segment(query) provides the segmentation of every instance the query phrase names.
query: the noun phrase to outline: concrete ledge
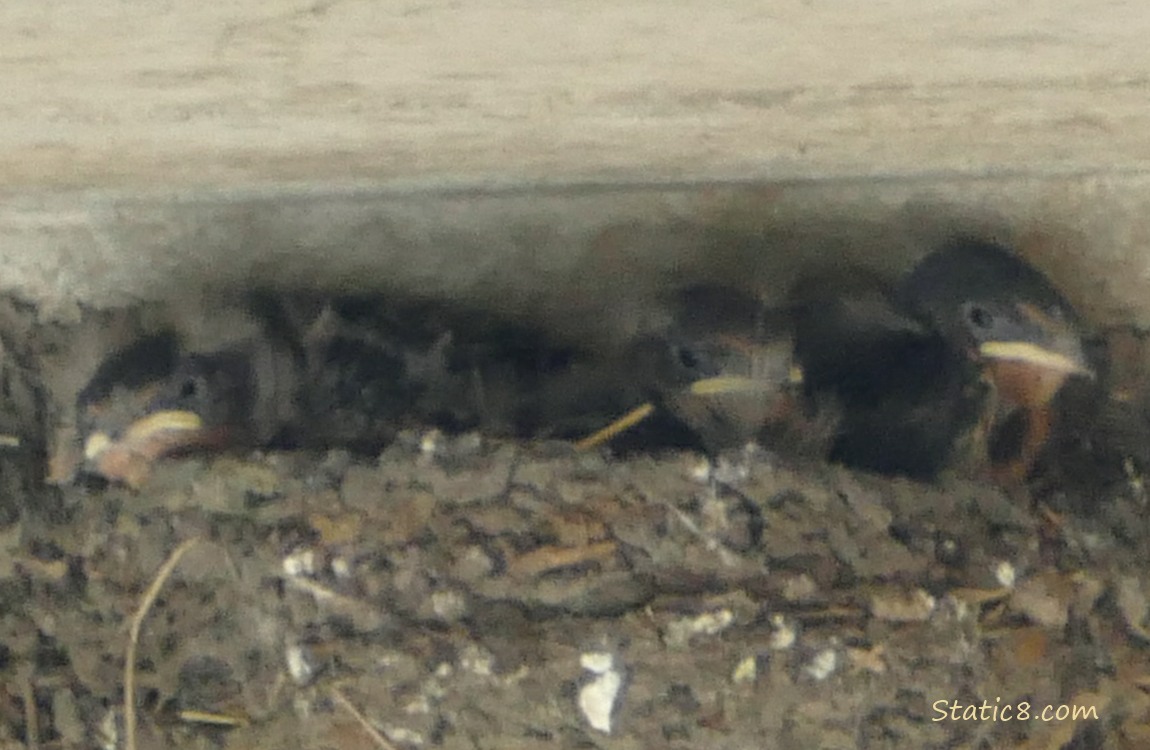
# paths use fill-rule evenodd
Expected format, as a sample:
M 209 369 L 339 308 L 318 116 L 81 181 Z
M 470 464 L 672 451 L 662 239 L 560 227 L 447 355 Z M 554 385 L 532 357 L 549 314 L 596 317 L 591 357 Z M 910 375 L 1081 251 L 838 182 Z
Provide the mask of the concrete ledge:
M 640 324 L 650 298 L 669 286 L 700 278 L 742 284 L 769 296 L 782 294 L 802 267 L 852 262 L 898 272 L 949 232 L 972 231 L 1010 241 L 1054 278 L 1097 324 L 1124 321 L 1150 323 L 1150 305 L 1143 290 L 1150 260 L 1144 249 L 1150 230 L 1150 173 L 888 177 L 771 182 L 611 183 L 509 185 L 414 182 L 354 186 L 310 185 L 242 190 L 191 190 L 126 193 L 90 191 L 25 195 L 0 207 L 1 288 L 38 303 L 47 319 L 73 319 L 79 306 L 106 307 L 257 286 L 345 291 L 393 289 L 497 306 L 509 314 L 538 316 L 570 335 L 610 335 Z
M 107 2 L 97 8 L 82 0 L 8 2 L 0 11 L 7 38 L 0 60 L 0 87 L 5 93 L 0 138 L 0 188 L 229 186 L 290 181 L 461 177 L 469 179 L 714 179 L 731 176 L 771 179 L 941 171 L 1121 169 L 1150 166 L 1150 114 L 1145 105 L 1150 59 L 1145 36 L 1150 9 L 1129 3 L 1058 0 L 1038 6 L 981 0 L 922 4 L 901 0 L 865 3 L 660 1 L 560 0 L 543 4 L 513 0 L 375 2 L 371 0 L 266 0 L 221 4 Z
M 1129 314 L 1144 323 L 1150 118 L 1145 102 L 1150 56 L 1143 34 L 1150 8 L 1060 0 L 1041 9 L 990 2 L 825 4 L 797 1 L 772 4 L 587 0 L 376 3 L 369 0 L 277 0 L 218 5 L 59 2 L 11 2 L 0 8 L 0 24 L 11 33 L 0 58 L 5 117 L 0 128 L 0 287 L 41 304 L 47 318 L 74 318 L 77 304 L 107 307 L 215 287 L 250 285 L 386 286 L 495 301 L 512 312 L 546 316 L 563 330 L 601 332 L 634 324 L 646 296 L 667 283 L 704 274 L 778 291 L 800 263 L 854 260 L 896 267 L 953 227 L 982 228 L 1017 242 L 1101 321 Z

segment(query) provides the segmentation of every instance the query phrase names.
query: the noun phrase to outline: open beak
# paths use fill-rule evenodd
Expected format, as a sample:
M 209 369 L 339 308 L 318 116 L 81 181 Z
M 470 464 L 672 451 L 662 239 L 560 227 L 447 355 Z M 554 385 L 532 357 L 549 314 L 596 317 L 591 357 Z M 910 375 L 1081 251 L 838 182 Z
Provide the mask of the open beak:
M 165 410 L 152 413 L 135 421 L 116 437 L 100 430 L 87 436 L 83 448 L 84 464 L 89 471 L 113 482 L 118 482 L 137 489 L 148 476 L 154 463 L 162 457 L 213 444 L 217 438 L 205 426 L 201 417 L 193 412 L 182 410 Z
M 733 394 L 750 394 L 777 390 L 778 385 L 767 382 L 760 378 L 732 375 L 721 375 L 693 381 L 686 389 L 691 396 L 708 397 L 715 397 Z M 575 444 L 577 450 L 583 451 L 591 449 L 603 444 L 640 423 L 654 413 L 655 407 L 651 402 L 646 402 L 592 434 L 580 440 Z M 801 367 L 793 363 L 788 370 L 787 386 L 801 386 L 803 382 L 803 372 Z
M 1015 362 L 1066 375 L 1074 375 L 1094 378 L 1095 374 L 1092 368 L 1078 356 L 1054 350 L 1029 342 L 1001 342 L 993 341 L 982 344 L 978 352 L 986 359 L 1004 362 Z
M 693 395 L 702 396 L 716 396 L 735 393 L 750 393 L 766 390 L 777 390 L 779 384 L 771 383 L 766 383 L 761 379 L 753 377 L 721 375 L 713 377 L 700 379 L 691 383 L 687 390 Z M 790 386 L 801 386 L 804 378 L 802 368 L 795 363 L 789 366 L 786 384 Z
M 1019 334 L 1008 340 L 989 340 L 982 343 L 978 349 L 997 392 L 1006 402 L 1034 409 L 1041 409 L 1051 402 L 1067 380 L 1073 377 L 1095 380 L 1098 376 L 1085 354 L 1080 334 L 1061 319 L 1045 315 L 1036 309 L 1026 305 L 1018 305 L 1023 317 Z
M 1063 377 L 1076 376 L 1094 379 L 1097 375 L 1093 367 L 1086 358 L 1080 334 L 1070 325 L 1064 321 L 1046 314 L 1031 305 L 1019 305 L 1018 309 L 1024 320 L 1025 329 L 1029 335 L 1012 340 L 992 340 L 984 342 L 979 346 L 979 353 L 984 359 L 999 363 L 1013 363 Z

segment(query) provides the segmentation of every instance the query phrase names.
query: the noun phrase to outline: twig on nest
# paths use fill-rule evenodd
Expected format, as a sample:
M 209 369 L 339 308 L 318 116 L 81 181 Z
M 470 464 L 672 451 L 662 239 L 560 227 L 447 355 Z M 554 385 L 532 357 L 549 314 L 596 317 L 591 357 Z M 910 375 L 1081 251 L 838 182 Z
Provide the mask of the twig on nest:
M 338 688 L 333 686 L 330 692 L 337 703 L 349 713 L 376 744 L 381 750 L 397 750 L 396 746 L 381 733 L 373 727 L 367 719 L 355 706 Z
M 124 689 L 123 715 L 125 730 L 125 750 L 136 750 L 136 738 L 137 722 L 135 700 L 135 668 L 139 634 L 144 620 L 158 596 L 160 590 L 171 575 L 185 553 L 199 543 L 199 539 L 193 538 L 185 541 L 175 548 L 157 572 L 155 577 L 145 593 L 132 619 L 128 644 L 126 652 L 123 681 Z

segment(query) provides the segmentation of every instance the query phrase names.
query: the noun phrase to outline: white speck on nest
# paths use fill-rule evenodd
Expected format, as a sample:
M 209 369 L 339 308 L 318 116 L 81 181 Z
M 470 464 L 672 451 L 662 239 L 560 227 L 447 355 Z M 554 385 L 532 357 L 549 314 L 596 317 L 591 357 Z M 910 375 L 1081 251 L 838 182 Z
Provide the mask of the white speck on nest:
M 833 674 L 837 667 L 838 659 L 836 651 L 832 648 L 826 648 L 816 654 L 812 660 L 804 668 L 804 672 L 809 675 L 817 681 L 821 681 L 826 679 Z
M 292 679 L 297 685 L 304 686 L 310 683 L 315 676 L 316 669 L 308 652 L 304 646 L 297 644 L 291 644 L 286 648 L 285 656 L 288 672 Z
M 438 430 L 433 429 L 423 434 L 420 439 L 419 446 L 419 452 L 425 456 L 432 456 L 439 452 L 443 438 L 442 433 Z
M 330 567 L 332 572 L 337 578 L 345 580 L 350 579 L 352 575 L 352 567 L 350 561 L 344 557 L 335 557 L 331 562 Z
M 595 675 L 580 688 L 578 696 L 578 706 L 584 718 L 593 729 L 608 734 L 612 733 L 613 717 L 623 682 L 622 674 L 614 667 L 615 659 L 612 654 L 605 652 L 587 652 L 580 655 L 580 663 L 583 669 Z
M 287 577 L 296 578 L 306 576 L 313 576 L 316 571 L 316 556 L 314 550 L 308 549 L 294 551 L 284 557 L 281 565 L 284 573 Z
M 439 619 L 448 623 L 454 623 L 461 619 L 467 612 L 467 601 L 461 593 L 451 590 L 444 590 L 432 593 L 431 598 L 432 609 Z
M 733 670 L 731 679 L 733 683 L 737 685 L 752 684 L 756 681 L 758 661 L 757 656 L 751 655 L 740 660 Z
M 489 651 L 475 644 L 468 644 L 462 651 L 459 661 L 462 669 L 473 674 L 484 677 L 492 676 L 494 668 L 494 657 Z
M 772 650 L 785 650 L 793 647 L 797 639 L 797 635 L 793 626 L 781 615 L 776 615 L 771 616 L 771 623 L 773 630 L 769 640 L 769 645 Z
M 121 722 L 117 712 L 114 708 L 106 711 L 101 720 L 96 733 L 100 747 L 104 750 L 118 750 L 120 743 L 120 730 Z
M 664 638 L 664 643 L 670 647 L 679 647 L 687 645 L 691 638 L 698 635 L 717 635 L 730 626 L 734 621 L 734 615 L 729 609 L 725 609 L 709 612 L 693 617 L 676 620 L 668 624 Z
M 404 744 L 419 747 L 423 747 L 426 743 L 424 736 L 419 732 L 402 727 L 392 726 L 384 727 L 384 734 L 391 743 L 398 745 Z
M 1014 566 L 1008 561 L 1000 561 L 995 568 L 995 577 L 999 584 L 1006 588 L 1014 588 L 1016 581 L 1016 571 Z
M 706 484 L 710 482 L 712 474 L 712 462 L 708 459 L 704 458 L 689 467 L 688 472 L 689 479 L 701 484 Z

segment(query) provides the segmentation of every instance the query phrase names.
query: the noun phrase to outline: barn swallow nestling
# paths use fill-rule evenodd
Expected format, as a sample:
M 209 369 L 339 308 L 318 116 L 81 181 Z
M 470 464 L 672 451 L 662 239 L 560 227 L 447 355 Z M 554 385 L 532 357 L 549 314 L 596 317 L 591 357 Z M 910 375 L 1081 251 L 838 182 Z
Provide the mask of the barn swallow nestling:
M 814 402 L 829 398 L 840 406 L 839 430 L 828 456 L 834 462 L 879 473 L 931 480 L 947 468 L 970 474 L 984 473 L 1007 486 L 1021 486 L 1041 455 L 1054 428 L 1057 395 L 1069 381 L 1091 383 L 1101 365 L 1088 354 L 1077 314 L 1045 277 L 1001 245 L 960 238 L 928 255 L 895 286 L 857 270 L 803 279 L 791 293 L 795 314 L 796 359 L 804 371 L 806 396 Z
M 995 479 L 1019 484 L 1027 478 L 1057 426 L 1057 398 L 1069 383 L 1094 384 L 1103 366 L 1102 355 L 1088 348 L 1081 320 L 1064 296 L 1037 270 L 999 244 L 961 237 L 925 257 L 902 281 L 899 288 L 900 301 L 911 312 L 934 328 L 951 349 L 973 363 L 990 392 L 974 439 L 975 461 L 985 461 Z
M 134 436 L 125 434 L 129 425 L 146 412 L 147 403 L 174 369 L 179 355 L 179 339 L 172 331 L 146 336 L 113 353 L 102 362 L 76 399 L 76 430 L 69 437 L 82 443 L 82 455 L 74 455 L 69 443 L 58 446 L 54 462 L 58 464 L 52 473 L 51 481 L 60 482 L 72 479 L 77 470 L 100 472 L 101 463 L 114 474 L 136 474 L 142 459 L 138 457 L 128 459 L 126 449 L 117 455 L 106 450 L 116 440 L 125 446 L 134 442 Z
M 312 306 L 308 299 L 292 306 L 300 320 L 285 320 L 275 304 L 262 304 L 260 332 L 213 351 L 186 352 L 174 336 L 147 338 L 109 357 L 77 400 L 85 472 L 137 487 L 159 459 L 178 454 L 264 448 L 344 449 L 375 456 L 405 427 L 435 426 L 455 432 L 501 421 L 502 411 L 509 411 L 506 393 L 529 388 L 533 366 L 520 360 L 542 349 L 488 320 L 473 320 L 458 338 L 445 327 L 452 313 L 426 304 L 389 303 L 375 299 L 332 300 Z M 444 319 L 428 322 L 433 313 Z
M 829 403 L 837 408 L 838 422 L 827 456 L 832 462 L 887 475 L 903 475 L 929 481 L 951 463 L 954 446 L 960 435 L 976 422 L 982 398 L 973 367 L 931 327 L 900 308 L 894 289 L 878 276 L 853 268 L 803 277 L 789 293 L 795 332 L 795 357 L 804 372 L 804 392 L 808 410 Z
M 202 450 L 267 445 L 293 421 L 300 370 L 294 354 L 268 341 L 245 341 L 217 352 L 180 354 L 175 336 L 148 337 L 110 356 L 77 399 L 78 429 L 82 445 L 84 472 L 136 487 L 147 477 L 157 459 Z
M 789 317 L 785 310 L 769 310 L 754 296 L 728 287 L 696 286 L 679 292 L 673 306 L 672 323 L 658 335 L 645 337 L 636 342 L 630 352 L 632 376 L 642 381 L 649 400 L 607 427 L 580 441 L 576 446 L 584 450 L 605 442 L 658 409 L 666 410 L 693 431 L 704 448 L 712 453 L 741 446 L 762 435 L 773 445 L 783 442 L 802 444 L 800 452 L 814 451 L 825 431 L 826 420 L 809 420 L 801 402 L 802 371 L 795 365 Z

